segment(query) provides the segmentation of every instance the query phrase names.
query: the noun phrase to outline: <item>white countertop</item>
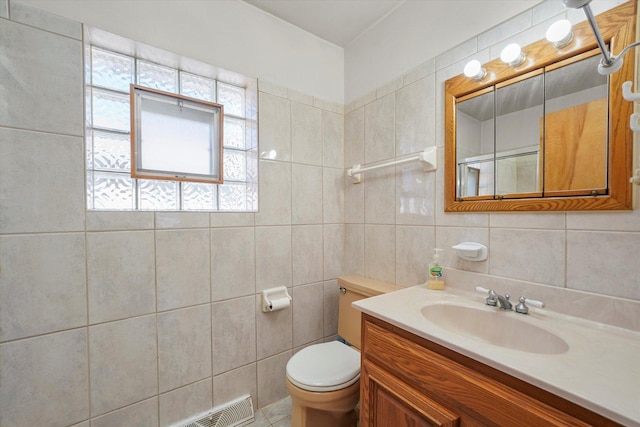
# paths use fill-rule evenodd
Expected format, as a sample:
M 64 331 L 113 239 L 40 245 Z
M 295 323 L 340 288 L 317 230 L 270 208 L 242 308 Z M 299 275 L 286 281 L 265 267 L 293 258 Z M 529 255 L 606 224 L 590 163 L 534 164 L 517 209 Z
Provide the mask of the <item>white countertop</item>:
M 477 338 L 452 332 L 426 319 L 420 310 L 427 305 L 442 303 L 461 305 L 483 310 L 499 310 L 484 304 L 485 296 L 479 293 L 469 293 L 450 288 L 443 291 L 428 290 L 424 285 L 417 286 L 354 302 L 353 306 L 361 311 L 523 380 L 627 426 L 640 426 L 640 333 L 564 315 L 531 307 L 528 316 L 506 311 L 498 314 L 506 316 L 516 316 L 520 320 L 546 330 L 563 339 L 570 346 L 567 352 L 559 354 L 542 354 L 525 352 L 492 345 Z

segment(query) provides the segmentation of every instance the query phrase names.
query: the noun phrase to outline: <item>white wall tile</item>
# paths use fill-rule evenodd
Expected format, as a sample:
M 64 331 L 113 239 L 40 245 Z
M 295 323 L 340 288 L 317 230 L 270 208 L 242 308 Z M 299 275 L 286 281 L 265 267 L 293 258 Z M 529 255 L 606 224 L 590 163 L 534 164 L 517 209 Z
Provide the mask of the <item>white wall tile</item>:
M 8 19 L 9 17 L 9 8 L 8 1 L 10 0 L 0 0 L 0 18 L 3 18 Z
M 364 243 L 365 267 L 366 277 L 373 278 L 391 283 L 395 283 L 396 259 L 396 228 L 392 225 L 365 225 L 365 238 Z
M 354 184 L 352 179 L 345 174 L 344 177 L 344 189 L 345 195 L 344 197 L 345 223 L 364 223 L 365 217 L 364 203 L 365 187 L 364 183 Z
M 287 396 L 287 391 L 285 382 L 286 372 L 286 364 L 292 355 L 292 351 L 288 351 L 269 358 L 258 361 L 257 371 L 258 389 L 258 407 L 263 407 L 275 402 Z
M 433 113 L 435 106 L 435 74 L 426 77 L 404 87 L 396 92 L 396 135 L 395 148 L 397 156 L 419 152 L 428 147 L 435 146 L 435 117 Z
M 345 173 L 343 169 L 324 168 L 322 170 L 323 185 L 322 187 L 323 199 L 323 223 L 344 223 L 344 211 L 345 210 L 344 199 Z
M 89 347 L 90 383 L 92 416 L 97 416 L 155 395 L 158 391 L 158 374 L 156 332 L 156 316 L 150 315 L 89 327 Z
M 212 305 L 213 333 L 214 364 L 213 373 L 217 375 L 256 361 L 256 321 L 255 298 L 252 294 L 246 297 L 221 301 Z
M 267 93 L 259 92 L 260 115 L 259 126 L 260 150 L 260 157 L 283 161 L 291 161 L 291 101 Z
M 565 286 L 565 231 L 540 230 L 503 229 L 491 229 L 489 245 L 489 274 L 557 286 Z
M 324 319 L 324 337 L 326 338 L 338 334 L 338 323 L 339 301 L 339 294 L 340 292 L 338 283 L 336 279 L 333 280 L 325 281 L 323 285 L 324 293 L 324 309 L 323 313 Z
M 370 224 L 394 224 L 396 219 L 395 216 L 395 202 L 396 198 L 395 193 L 396 188 L 395 183 L 395 167 L 388 167 L 368 172 L 363 179 L 363 184 L 356 185 L 364 185 L 364 205 L 365 223 Z
M 604 232 L 570 231 L 567 234 L 567 284 L 568 288 L 632 299 L 640 300 L 639 272 L 637 256 L 640 250 L 640 233 L 634 232 Z
M 428 267 L 435 244 L 434 227 L 412 226 L 397 226 L 396 231 L 396 277 L 393 283 L 403 287 L 414 286 L 426 282 L 428 273 Z
M 211 301 L 217 301 L 254 294 L 256 290 L 255 236 L 253 228 L 244 227 L 244 228 L 212 229 L 211 234 Z
M 0 216 L 0 233 L 84 231 L 84 209 L 85 187 L 83 170 L 84 166 L 84 155 L 82 147 L 82 138 L 0 128 Z M 25 115 L 37 115 L 39 111 L 28 111 Z M 4 104 L 12 102 L 10 96 L 5 99 Z M 0 81 L 9 81 L 3 79 L 0 71 Z M 3 24 L 0 19 L 0 30 Z M 0 117 L 5 116 L 0 111 Z
M 213 386 L 211 378 L 194 383 L 184 387 L 159 395 L 159 417 L 161 426 L 169 426 L 174 424 L 210 409 L 213 407 Z
M 453 268 L 463 270 L 488 273 L 490 264 L 494 259 L 492 249 L 494 249 L 492 245 L 489 241 L 490 230 L 488 228 L 466 227 L 438 227 L 436 230 L 436 241 L 435 247 L 443 249 L 440 258 L 443 266 L 447 268 Z M 490 259 L 484 261 L 469 261 L 459 258 L 452 247 L 460 243 L 469 241 L 483 244 L 489 248 Z M 433 257 L 433 252 L 427 253 L 429 262 Z M 496 250 L 502 250 L 509 251 L 509 249 L 496 248 Z M 499 260 L 495 261 L 500 265 Z M 490 231 L 493 233 L 494 229 Z
M 407 165 L 400 165 L 396 167 L 395 186 L 395 216 L 397 224 L 416 225 L 433 225 L 435 220 L 435 188 L 436 174 L 432 172 L 424 172 L 421 163 L 414 163 Z
M 289 350 L 293 347 L 293 322 L 292 318 L 293 308 L 292 306 L 276 311 L 263 313 L 261 309 L 261 295 L 256 295 L 255 300 L 256 319 L 257 347 L 257 359 L 260 360 L 277 354 Z M 292 289 L 288 289 L 289 294 L 292 295 Z
M 154 233 L 150 231 L 135 231 L 133 232 L 104 232 L 87 234 L 87 251 L 89 318 L 90 323 L 97 323 L 150 313 L 156 311 Z
M 345 224 L 345 249 L 343 274 L 348 275 L 365 275 L 365 229 L 363 224 Z
M 267 81 L 263 79 L 259 79 L 258 84 L 260 92 L 264 92 L 273 95 L 283 98 L 288 98 L 288 89 L 286 88 Z
M 532 25 L 532 10 L 528 10 L 496 26 L 485 32 L 478 35 L 478 46 L 477 50 L 481 50 L 506 39 L 511 39 L 513 35 L 526 29 Z
M 314 97 L 310 95 L 291 89 L 287 89 L 288 99 L 294 102 L 310 106 L 314 106 Z
M 323 245 L 323 225 L 306 225 L 304 226 L 292 226 L 292 269 L 293 285 L 305 284 L 322 281 L 324 276 Z
M 334 279 L 342 275 L 343 270 L 344 248 L 344 224 L 325 224 L 323 227 L 323 248 L 324 270 L 324 280 Z
M 567 229 L 581 230 L 606 231 L 623 231 L 640 232 L 640 208 L 632 211 L 608 212 L 568 212 L 566 215 Z
M 0 426 L 16 426 L 39 425 L 45 420 L 48 426 L 66 426 L 87 419 L 89 415 L 88 389 L 87 338 L 85 328 L 57 333 L 6 343 L 0 345 Z
M 217 375 L 214 379 L 214 405 L 218 406 L 243 395 L 248 394 L 252 396 L 252 400 L 255 411 L 258 407 L 257 378 L 257 373 L 256 362 L 243 367 Z
M 315 165 L 322 165 L 323 158 L 322 121 L 322 111 L 314 107 L 296 102 L 291 102 L 291 131 L 292 161 L 299 163 Z
M 555 229 L 565 229 L 565 222 L 567 214 L 560 212 L 519 212 L 515 213 L 490 213 L 490 223 L 491 227 L 511 228 Z
M 407 73 L 403 77 L 403 85 L 407 85 L 435 73 L 435 59 L 431 58 L 422 64 Z
M 256 227 L 255 231 L 256 253 L 256 291 L 260 292 L 265 289 L 278 286 L 285 286 L 290 287 L 292 283 L 291 229 L 291 227 Z
M 364 164 L 364 149 L 365 127 L 364 108 L 359 108 L 345 115 L 345 168 L 349 168 L 356 164 Z
M 257 215 L 253 213 L 227 212 L 217 212 L 213 213 L 210 213 L 210 223 L 211 227 L 246 227 L 255 225 L 255 215 Z M 262 205 L 260 205 L 261 211 L 262 209 Z
M 157 298 L 157 310 L 161 311 L 209 302 L 211 293 L 210 286 L 211 281 L 210 268 L 210 245 L 208 229 L 176 230 L 156 231 L 156 276 Z
M 192 228 L 204 228 L 209 227 L 210 214 L 206 212 L 170 212 L 166 211 L 164 212 L 155 212 L 155 222 L 156 228 L 161 229 Z
M 286 163 L 260 160 L 260 171 L 259 195 L 260 203 L 260 211 L 255 214 L 255 225 L 275 225 L 290 224 L 292 212 L 291 203 L 292 197 L 291 193 L 292 189 L 291 163 Z
M 87 219 L 87 231 L 109 231 L 132 230 L 145 230 L 154 228 L 154 213 L 147 211 L 87 211 L 86 215 Z
M 292 164 L 292 224 L 321 224 L 323 213 L 322 168 L 320 167 L 295 164 Z
M 376 97 L 381 98 L 385 96 L 393 93 L 402 87 L 402 78 L 398 77 L 388 82 L 380 87 L 376 89 Z
M 344 115 L 327 111 L 322 111 L 322 154 L 323 158 L 322 165 L 326 167 L 344 168 Z
M 87 321 L 85 256 L 84 235 L 79 233 L 67 234 L 27 235 L 13 235 L 0 236 L 0 265 L 4 266 L 0 279 L 0 325 L 0 341 L 4 341 L 86 325 Z
M 473 54 L 478 51 L 478 42 L 476 36 L 443 53 L 435 58 L 435 66 L 438 71 L 453 64 L 461 59 Z
M 0 126 L 4 126 L 78 136 L 83 135 L 83 102 L 84 98 L 82 81 L 82 42 L 6 20 L 0 20 L 0 39 L 4 40 L 0 47 L 0 61 L 7 65 L 0 68 L 0 79 L 3 83 L 3 102 L 0 106 Z M 62 172 L 67 168 L 58 168 Z M 27 48 L 29 53 L 25 55 Z
M 365 106 L 364 157 L 365 163 L 369 163 L 393 158 L 395 155 L 395 92 Z
M 194 382 L 212 376 L 212 362 L 211 339 L 212 335 L 211 320 L 211 309 L 209 304 L 157 314 L 159 391 L 162 393 Z
M 15 1 L 11 3 L 11 20 L 48 31 L 79 40 L 82 40 L 82 23 L 70 20 L 61 16 L 52 14 Z
M 92 427 L 106 427 L 132 425 L 143 427 L 158 427 L 158 398 L 154 397 L 143 401 L 92 419 L 91 422 Z
M 308 285 L 294 287 L 292 292 L 293 320 L 293 346 L 295 347 L 306 344 L 324 337 L 324 284 L 321 282 Z

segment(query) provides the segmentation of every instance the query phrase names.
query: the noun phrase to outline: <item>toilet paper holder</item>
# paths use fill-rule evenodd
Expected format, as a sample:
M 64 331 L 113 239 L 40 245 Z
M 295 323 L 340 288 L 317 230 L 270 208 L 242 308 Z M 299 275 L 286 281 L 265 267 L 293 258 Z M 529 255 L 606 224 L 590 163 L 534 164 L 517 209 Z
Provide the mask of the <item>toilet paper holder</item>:
M 289 294 L 285 286 L 276 287 L 267 289 L 262 291 L 262 312 L 268 312 L 280 310 L 290 306 L 292 298 Z

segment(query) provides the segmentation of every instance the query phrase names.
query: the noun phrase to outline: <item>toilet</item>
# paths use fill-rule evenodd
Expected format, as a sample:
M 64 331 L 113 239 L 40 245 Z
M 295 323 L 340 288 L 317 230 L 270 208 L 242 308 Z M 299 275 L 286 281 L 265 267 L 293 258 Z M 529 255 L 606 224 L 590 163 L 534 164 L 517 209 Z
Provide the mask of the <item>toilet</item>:
M 396 290 L 400 287 L 383 282 L 358 276 L 345 276 L 337 279 L 340 287 L 339 302 L 338 333 L 350 346 L 339 341 L 316 344 L 306 347 L 292 356 L 286 365 L 286 384 L 292 401 L 292 427 L 352 427 L 356 425 L 357 417 L 355 409 L 359 401 L 361 326 L 361 315 L 359 311 L 351 307 L 351 302 Z

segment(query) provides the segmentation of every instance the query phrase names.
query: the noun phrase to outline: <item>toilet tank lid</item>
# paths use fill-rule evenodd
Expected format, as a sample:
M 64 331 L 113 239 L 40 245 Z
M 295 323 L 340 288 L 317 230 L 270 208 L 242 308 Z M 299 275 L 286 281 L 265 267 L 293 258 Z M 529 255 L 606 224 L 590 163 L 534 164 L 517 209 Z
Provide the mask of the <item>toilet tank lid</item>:
M 369 297 L 383 294 L 401 289 L 400 287 L 385 282 L 356 275 L 344 276 L 338 278 L 338 285 L 354 292 L 361 294 L 364 296 Z

